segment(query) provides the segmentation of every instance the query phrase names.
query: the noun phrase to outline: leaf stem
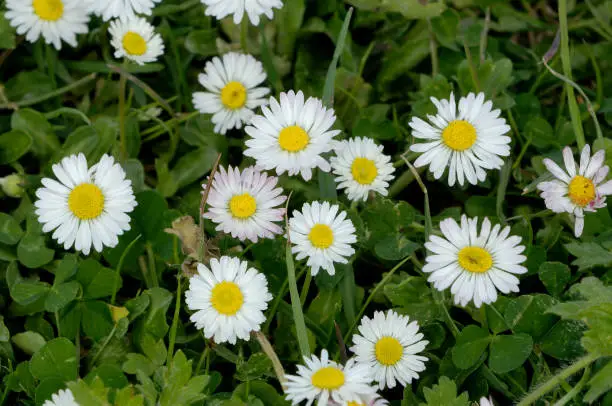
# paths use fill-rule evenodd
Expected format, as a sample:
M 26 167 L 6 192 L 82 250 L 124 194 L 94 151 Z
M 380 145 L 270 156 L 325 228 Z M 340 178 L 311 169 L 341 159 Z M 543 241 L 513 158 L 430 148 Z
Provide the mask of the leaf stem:
M 110 305 L 114 305 L 118 288 L 118 281 L 120 277 L 120 273 L 123 266 L 124 261 L 127 254 L 134 245 L 142 236 L 140 233 L 136 238 L 134 238 L 126 248 L 122 254 L 120 258 L 116 269 Z
M 180 313 L 181 301 L 181 272 L 177 272 L 177 288 L 175 306 L 173 318 L 169 336 L 169 341 L 166 366 L 169 367 L 172 361 L 174 352 L 174 348 L 176 340 L 176 336 L 178 327 L 178 322 Z

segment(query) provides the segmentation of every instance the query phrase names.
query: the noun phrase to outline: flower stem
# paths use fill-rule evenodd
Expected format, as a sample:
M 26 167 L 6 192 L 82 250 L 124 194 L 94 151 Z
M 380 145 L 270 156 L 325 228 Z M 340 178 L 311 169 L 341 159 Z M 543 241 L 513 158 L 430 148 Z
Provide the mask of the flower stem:
M 271 361 L 276 375 L 278 380 L 281 385 L 285 390 L 285 372 L 281 363 L 273 347 L 266 337 L 261 331 L 251 333 L 253 334 L 259 343 L 263 351 L 268 357 Z
M 140 233 L 135 239 L 131 241 L 122 254 L 120 258 L 117 266 L 113 286 L 113 288 L 110 305 L 114 305 L 115 303 L 116 296 L 118 289 L 118 282 L 120 278 L 120 273 L 123 266 L 124 261 L 127 254 L 134 245 L 142 236 Z
M 306 327 L 296 280 L 295 268 L 291 248 L 290 242 L 288 239 L 286 247 L 286 263 L 288 275 L 288 281 L 290 293 L 293 314 L 297 337 L 300 350 L 303 356 L 307 356 L 311 354 L 309 345 Z
M 167 361 L 166 365 L 169 366 L 173 358 L 174 349 L 176 338 L 179 317 L 180 313 L 181 299 L 181 272 L 177 272 L 177 289 L 176 296 L 175 307 L 172 324 L 170 329 L 169 342 L 167 356 Z
M 125 96 L 127 85 L 127 77 L 122 73 L 120 74 L 119 91 L 119 103 L 118 107 L 119 113 L 120 140 L 121 161 L 125 161 L 128 157 L 127 149 L 126 130 L 126 109 Z
M 244 16 L 241 22 L 240 38 L 241 48 L 243 53 L 248 53 L 248 37 L 249 19 Z

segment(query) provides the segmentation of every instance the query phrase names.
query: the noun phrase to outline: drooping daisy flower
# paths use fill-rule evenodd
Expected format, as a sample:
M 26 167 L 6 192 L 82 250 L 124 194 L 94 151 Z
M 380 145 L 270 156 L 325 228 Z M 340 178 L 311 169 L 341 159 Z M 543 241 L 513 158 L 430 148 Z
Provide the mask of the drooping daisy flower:
M 258 272 L 253 268 L 248 268 L 247 262 L 227 256 L 223 256 L 218 260 L 214 258 L 210 260 L 210 269 L 202 264 L 197 264 L 198 274 L 191 278 L 189 288 L 186 293 L 186 303 L 189 309 L 195 311 L 189 319 L 196 324 L 197 329 L 202 329 L 206 338 L 212 338 L 217 343 L 228 342 L 235 345 L 237 338 L 249 340 L 251 331 L 259 331 L 261 324 L 266 320 L 263 313 L 272 297 L 268 290 L 267 281 L 264 275 Z
M 81 153 L 61 159 L 60 164 L 53 164 L 52 169 L 59 182 L 49 178 L 42 178 L 43 187 L 35 191 L 38 199 L 35 203 L 38 220 L 43 226 L 43 233 L 55 230 L 52 237 L 67 250 L 74 245 L 75 249 L 88 256 L 92 245 L 96 251 L 101 252 L 104 246 L 115 247 L 118 243 L 118 236 L 130 229 L 130 218 L 128 214 L 137 205 L 130 180 L 126 179 L 126 174 L 120 165 L 110 156 L 104 155 L 98 163 L 88 169 L 85 156 Z
M 479 406 L 494 406 L 494 404 L 492 399 L 490 396 L 488 399 L 485 397 L 481 397 L 481 398 L 479 401 Z
M 474 185 L 486 178 L 485 169 L 499 169 L 504 164 L 500 156 L 510 156 L 510 137 L 504 135 L 511 129 L 501 117 L 499 109 L 492 110 L 492 101 L 485 101 L 483 92 L 476 95 L 471 93 L 459 100 L 458 107 L 452 92 L 449 100 L 439 100 L 432 97 L 431 100 L 438 109 L 436 116 L 427 115 L 431 125 L 418 117 L 413 117 L 409 124 L 413 130 L 413 137 L 426 140 L 426 142 L 413 144 L 409 149 L 423 154 L 413 163 L 417 167 L 428 165 L 435 178 L 439 179 L 449 166 L 448 183 L 452 187 L 456 181 L 462 186 L 465 180 Z
M 307 265 L 311 267 L 311 272 L 313 276 L 317 274 L 320 268 L 324 269 L 331 275 L 335 274 L 334 263 L 348 264 L 348 257 L 352 256 L 356 250 L 350 245 L 356 242 L 355 227 L 344 211 L 339 212 L 339 205 L 331 205 L 327 202 L 314 202 L 311 204 L 305 203 L 302 208 L 302 212 L 294 211 L 293 216 L 289 221 L 289 238 L 293 246 L 292 253 L 297 254 L 298 261 L 308 257 Z
M 354 359 L 350 359 L 345 366 L 340 365 L 333 361 L 329 360 L 328 352 L 324 349 L 321 353 L 321 359 L 315 355 L 304 357 L 305 365 L 297 365 L 297 375 L 286 375 L 286 399 L 292 402 L 292 405 L 296 405 L 305 400 L 307 406 L 312 405 L 316 400 L 318 405 L 322 406 L 335 404 L 331 402 L 343 405 L 349 404 L 358 405 L 367 402 L 376 395 L 376 388 L 370 385 L 370 377 L 365 365 L 356 364 Z
M 164 45 L 161 36 L 155 32 L 155 28 L 143 18 L 137 17 L 124 20 L 114 20 L 110 23 L 109 30 L 111 37 L 111 43 L 115 49 L 114 56 L 119 59 L 124 57 L 141 65 L 155 61 L 164 51 Z
M 283 220 L 285 209 L 277 207 L 286 201 L 286 196 L 281 195 L 282 189 L 277 187 L 278 178 L 259 172 L 252 167 L 246 168 L 242 173 L 239 169 L 230 167 L 227 172 L 222 166 L 220 167 L 213 180 L 207 202 L 210 207 L 204 217 L 210 219 L 218 225 L 216 230 L 228 233 L 242 241 L 248 239 L 255 243 L 260 238 L 272 238 L 282 232 L 282 228 L 275 223 Z
M 304 102 L 304 94 L 300 91 L 297 94 L 291 91 L 280 94 L 280 103 L 271 96 L 270 105 L 262 107 L 263 116 L 258 115 L 253 117 L 249 126 L 244 129 L 251 138 L 244 142 L 248 148 L 244 151 L 244 155 L 252 157 L 257 161 L 257 165 L 267 170 L 276 169 L 277 175 L 286 172 L 291 176 L 299 174 L 307 181 L 311 179 L 313 169 L 318 168 L 327 173 L 330 169 L 330 164 L 320 155 L 332 149 L 332 139 L 341 132 L 337 130 L 330 130 L 336 119 L 334 110 L 325 108 L 320 99 L 310 98 Z
M 89 12 L 99 15 L 106 21 L 116 18 L 126 20 L 135 18 L 137 14 L 151 15 L 153 9 L 161 0 L 89 0 L 85 0 L 88 5 Z
M 562 150 L 566 170 L 561 169 L 558 165 L 548 158 L 544 159 L 544 164 L 556 180 L 538 183 L 538 189 L 542 191 L 541 197 L 545 199 L 546 207 L 556 213 L 568 212 L 575 217 L 575 236 L 580 237 L 583 231 L 585 212 L 594 212 L 598 209 L 606 206 L 606 195 L 612 194 L 612 179 L 604 183 L 610 168 L 604 164 L 605 150 L 599 150 L 591 157 L 590 146 L 586 145 L 582 150 L 579 167 L 575 163 L 570 146 Z
M 383 147 L 376 145 L 372 139 L 358 137 L 349 140 L 336 143 L 335 151 L 336 156 L 331 158 L 331 164 L 334 174 L 338 175 L 335 179 L 339 189 L 346 189 L 347 196 L 351 201 L 361 200 L 366 201 L 369 191 L 375 191 L 386 197 L 388 193 L 387 188 L 393 176 L 394 169 L 389 156 L 383 154 Z
M 281 9 L 284 3 L 280 0 L 201 0 L 206 7 L 205 15 L 213 16 L 219 20 L 233 14 L 233 20 L 235 24 L 239 24 L 242 20 L 245 13 L 246 13 L 251 23 L 256 26 L 259 25 L 260 17 L 262 14 L 271 19 L 273 18 L 273 8 Z
M 259 87 L 265 81 L 267 77 L 262 64 L 250 55 L 231 52 L 223 55 L 222 59 L 216 57 L 206 64 L 204 73 L 198 77 L 200 83 L 208 92 L 194 92 L 193 97 L 193 105 L 203 114 L 213 114 L 212 121 L 215 126 L 213 130 L 217 133 L 224 134 L 229 130 L 235 128 L 239 129 L 253 117 L 254 109 L 267 103 L 263 97 L 269 93 L 269 88 Z
M 89 17 L 86 9 L 80 0 L 6 0 L 6 11 L 5 16 L 20 36 L 24 34 L 27 41 L 34 43 L 42 36 L 46 44 L 52 44 L 57 50 L 61 49 L 63 41 L 74 47 L 78 46 L 76 35 L 87 33 Z
M 409 317 L 401 315 L 390 309 L 386 314 L 379 311 L 375 312 L 373 318 L 364 317 L 361 321 L 359 328 L 360 333 L 353 336 L 353 346 L 350 350 L 356 354 L 357 363 L 366 365 L 374 381 L 378 382 L 380 389 L 396 387 L 396 380 L 404 387 L 414 379 L 418 379 L 419 373 L 425 370 L 425 362 L 427 358 L 417 354 L 423 351 L 429 341 L 423 340 L 423 334 L 419 332 L 419 327 L 416 321 L 409 322 Z
M 509 236 L 510 226 L 502 228 L 498 223 L 492 229 L 490 220 L 485 217 L 479 235 L 477 228 L 478 218 L 469 219 L 463 214 L 460 227 L 453 218 L 447 218 L 440 223 L 440 229 L 444 238 L 432 235 L 425 246 L 432 253 L 426 257 L 426 263 L 423 267 L 423 271 L 431 274 L 427 280 L 433 283 L 435 288 L 441 291 L 451 286 L 451 292 L 454 296 L 455 303 L 465 307 L 469 301 L 473 300 L 476 307 L 480 307 L 484 303 L 488 304 L 497 301 L 497 289 L 505 294 L 518 291 L 519 279 L 514 275 L 527 273 L 527 268 L 521 265 L 527 258 L 521 254 L 526 248 L 520 244 L 521 238 L 517 236 Z
M 45 401 L 42 406 L 79 406 L 74 397 L 72 393 L 69 389 L 63 389 L 52 395 L 50 400 Z

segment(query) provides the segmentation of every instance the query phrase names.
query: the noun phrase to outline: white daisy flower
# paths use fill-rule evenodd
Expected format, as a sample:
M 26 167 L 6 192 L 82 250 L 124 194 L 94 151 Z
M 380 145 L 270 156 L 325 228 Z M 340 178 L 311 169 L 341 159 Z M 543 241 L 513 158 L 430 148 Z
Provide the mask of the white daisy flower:
M 409 322 L 409 317 L 401 315 L 390 309 L 386 314 L 379 311 L 375 312 L 373 318 L 363 317 L 358 328 L 360 333 L 353 336 L 353 346 L 349 349 L 356 354 L 357 363 L 366 365 L 374 381 L 378 382 L 380 389 L 396 387 L 396 379 L 403 387 L 411 383 L 413 379 L 418 379 L 419 373 L 425 370 L 424 362 L 429 359 L 418 354 L 423 351 L 428 343 L 419 331 L 419 327 L 416 321 Z
M 544 163 L 548 170 L 557 179 L 537 184 L 538 189 L 542 191 L 541 196 L 545 201 L 546 207 L 556 213 L 568 212 L 575 217 L 575 236 L 580 237 L 583 231 L 585 212 L 594 212 L 600 208 L 606 207 L 606 195 L 612 194 L 612 179 L 604 183 L 610 168 L 604 164 L 605 158 L 605 150 L 599 150 L 591 157 L 590 146 L 586 145 L 582 151 L 579 166 L 577 166 L 570 147 L 564 147 L 563 152 L 565 171 L 550 159 L 544 159 Z
M 267 308 L 272 296 L 268 291 L 267 281 L 264 275 L 258 272 L 253 268 L 248 268 L 247 262 L 227 256 L 223 256 L 218 260 L 214 258 L 210 260 L 210 269 L 202 264 L 197 264 L 198 274 L 190 279 L 189 288 L 185 293 L 187 307 L 194 312 L 189 319 L 196 324 L 197 329 L 202 329 L 206 338 L 212 338 L 217 343 L 228 342 L 235 345 L 237 338 L 249 340 L 251 331 L 259 331 L 261 324 L 266 320 L 263 312 Z
M 5 17 L 16 30 L 19 35 L 25 35 L 27 41 L 34 43 L 42 36 L 46 44 L 52 44 L 57 50 L 61 49 L 63 41 L 74 47 L 78 46 L 76 35 L 88 33 L 89 16 L 86 9 L 80 0 L 6 0 L 6 10 Z
M 312 170 L 318 167 L 325 172 L 330 171 L 330 164 L 320 155 L 332 150 L 332 139 L 341 132 L 337 130 L 330 130 L 336 119 L 334 110 L 325 108 L 320 100 L 316 98 L 309 98 L 304 103 L 304 94 L 300 91 L 296 92 L 280 93 L 280 103 L 274 98 L 270 97 L 270 105 L 262 107 L 263 116 L 259 115 L 254 116 L 245 130 L 250 137 L 245 143 L 247 147 L 243 154 L 255 159 L 258 166 L 268 170 L 276 169 L 277 174 L 282 174 L 286 172 L 291 176 L 299 174 L 307 181 L 312 178 Z
M 137 17 L 124 20 L 112 20 L 109 27 L 109 32 L 111 36 L 111 43 L 115 49 L 114 56 L 119 59 L 126 58 L 140 65 L 156 61 L 158 57 L 164 53 L 164 45 L 160 34 L 155 32 L 155 28 L 144 18 Z
M 263 97 L 271 91 L 265 87 L 257 87 L 266 81 L 267 77 L 262 64 L 250 55 L 231 52 L 222 56 L 222 58 L 216 57 L 206 64 L 204 73 L 198 77 L 200 83 L 208 92 L 194 92 L 193 97 L 193 105 L 203 114 L 213 114 L 212 121 L 215 126 L 213 130 L 217 133 L 224 134 L 229 130 L 235 128 L 239 129 L 252 118 L 254 114 L 253 110 L 268 103 Z
M 330 159 L 333 173 L 338 175 L 335 179 L 339 189 L 346 189 L 346 193 L 349 199 L 353 201 L 360 200 L 365 201 L 370 191 L 374 191 L 384 196 L 388 194 L 387 190 L 389 183 L 393 178 L 394 169 L 389 156 L 383 154 L 383 147 L 376 145 L 372 139 L 358 137 L 336 143 L 335 152 L 336 156 Z
M 307 406 L 311 405 L 316 401 L 318 406 L 324 406 L 336 404 L 347 405 L 345 404 L 357 405 L 367 402 L 376 395 L 376 388 L 370 385 L 370 377 L 366 366 L 355 363 L 354 359 L 350 359 L 345 366 L 340 365 L 333 361 L 329 360 L 328 352 L 324 349 L 321 353 L 321 359 L 315 355 L 304 357 L 305 365 L 297 365 L 297 375 L 286 375 L 285 389 L 286 399 L 292 402 L 292 405 L 296 405 L 305 400 Z
M 431 125 L 418 117 L 413 117 L 410 123 L 415 138 L 428 140 L 424 143 L 415 143 L 409 148 L 413 151 L 423 153 L 413 164 L 417 167 L 428 165 L 435 178 L 439 179 L 449 166 L 448 185 L 453 186 L 456 180 L 462 186 L 465 180 L 474 185 L 485 180 L 486 176 L 485 169 L 500 169 L 504 163 L 500 156 L 510 156 L 510 137 L 503 135 L 511 131 L 505 120 L 500 117 L 500 109 L 492 110 L 492 101 L 485 101 L 483 92 L 476 95 L 472 92 L 458 101 L 458 112 L 453 92 L 448 100 L 439 100 L 432 97 L 431 100 L 438 109 L 436 116 L 427 115 Z
M 520 244 L 521 238 L 517 236 L 509 236 L 510 226 L 502 228 L 498 223 L 492 229 L 490 219 L 484 218 L 479 235 L 477 229 L 478 218 L 469 219 L 463 214 L 460 227 L 453 218 L 447 218 L 440 223 L 440 229 L 444 238 L 432 235 L 425 246 L 432 253 L 427 256 L 423 271 L 431 274 L 427 280 L 433 283 L 435 288 L 441 291 L 451 286 L 451 292 L 454 296 L 455 303 L 465 307 L 469 301 L 473 300 L 476 307 L 480 307 L 484 303 L 488 304 L 497 301 L 497 289 L 505 294 L 518 291 L 519 279 L 514 275 L 527 273 L 527 268 L 521 265 L 527 258 L 521 254 L 526 248 Z
M 43 233 L 55 230 L 52 237 L 67 250 L 74 245 L 75 249 L 88 256 L 92 245 L 96 251 L 101 252 L 104 246 L 115 247 L 118 243 L 118 236 L 130 229 L 130 218 L 128 214 L 137 205 L 130 180 L 126 179 L 126 174 L 120 165 L 110 156 L 104 155 L 98 163 L 88 169 L 85 156 L 81 153 L 61 159 L 60 164 L 53 164 L 52 169 L 59 182 L 49 178 L 42 178 L 43 187 L 35 191 L 38 199 L 35 203 L 38 220 L 43 226 Z
M 233 14 L 233 20 L 236 25 L 242 21 L 245 11 L 251 23 L 256 26 L 259 25 L 261 15 L 264 15 L 271 19 L 273 18 L 273 8 L 279 9 L 283 7 L 283 2 L 280 0 L 200 0 L 206 7 L 205 15 L 213 16 L 219 20 Z
M 488 399 L 485 397 L 481 397 L 481 398 L 479 401 L 479 406 L 494 406 L 494 404 L 492 399 L 490 396 Z
M 46 400 L 41 406 L 79 406 L 74 397 L 72 393 L 68 388 L 64 390 L 60 390 L 56 393 L 52 395 L 50 400 Z
M 210 207 L 203 217 L 209 219 L 218 224 L 215 230 L 229 233 L 242 241 L 248 239 L 255 243 L 260 238 L 272 238 L 282 232 L 282 228 L 274 223 L 284 220 L 285 208 L 278 206 L 283 204 L 287 198 L 282 195 L 283 189 L 277 186 L 278 178 L 259 172 L 253 167 L 246 168 L 242 173 L 239 169 L 230 167 L 227 171 L 221 166 L 213 179 L 207 202 Z
M 89 12 L 93 13 L 102 17 L 105 22 L 114 18 L 119 18 L 123 20 L 133 19 L 137 14 L 151 15 L 153 8 L 162 0 L 84 0 L 86 1 Z
M 301 212 L 295 210 L 292 217 L 289 221 L 289 238 L 292 245 L 292 253 L 297 254 L 298 261 L 308 257 L 307 265 L 311 267 L 311 272 L 313 276 L 317 274 L 320 268 L 324 269 L 331 275 L 335 274 L 334 263 L 346 264 L 355 251 L 351 244 L 356 242 L 355 228 L 345 211 L 339 212 L 339 205 L 332 205 L 328 202 L 304 203 Z

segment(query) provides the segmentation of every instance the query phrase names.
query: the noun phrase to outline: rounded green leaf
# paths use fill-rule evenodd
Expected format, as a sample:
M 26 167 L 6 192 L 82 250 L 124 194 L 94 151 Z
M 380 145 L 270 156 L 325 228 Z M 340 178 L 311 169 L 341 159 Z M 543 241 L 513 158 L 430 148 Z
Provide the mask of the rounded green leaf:
M 24 132 L 19 130 L 14 130 L 0 135 L 0 164 L 4 165 L 10 163 L 17 161 L 21 157 L 29 151 L 32 145 L 32 137 Z
M 0 243 L 9 245 L 13 245 L 17 244 L 23 235 L 23 231 L 16 220 L 11 216 L 5 213 L 0 213 Z M 0 144 L 0 151 L 2 147 Z
M 467 369 L 476 364 L 486 350 L 491 338 L 487 330 L 474 325 L 471 325 L 464 328 L 458 336 L 456 343 L 452 351 L 452 356 L 453 362 L 459 369 Z
M 16 334 L 11 339 L 14 344 L 27 354 L 32 355 L 45 345 L 46 341 L 39 333 L 30 331 L 25 332 Z
M 20 263 L 29 268 L 38 268 L 52 261 L 54 256 L 54 251 L 45 246 L 45 239 L 43 236 L 32 233 L 27 233 L 21 240 L 17 248 L 17 255 Z
M 61 337 L 50 341 L 38 351 L 33 356 L 30 362 L 30 368 L 33 375 L 40 380 L 47 378 L 59 378 L 65 381 L 75 380 L 77 377 L 77 364 L 78 362 L 76 348 L 72 342 L 65 338 Z
M 524 334 L 517 334 L 513 335 L 500 335 L 492 338 L 490 347 L 489 366 L 495 372 L 502 374 L 513 370 L 521 366 L 528 358 L 533 348 L 533 341 L 530 335 Z

